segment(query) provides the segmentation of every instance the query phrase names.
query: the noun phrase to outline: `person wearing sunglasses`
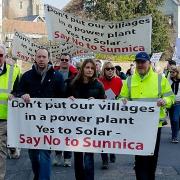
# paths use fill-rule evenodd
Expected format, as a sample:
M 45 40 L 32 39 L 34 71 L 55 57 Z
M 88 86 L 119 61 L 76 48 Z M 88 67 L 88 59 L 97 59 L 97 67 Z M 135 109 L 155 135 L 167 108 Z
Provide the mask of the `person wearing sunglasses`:
M 122 82 L 121 78 L 116 75 L 116 70 L 113 64 L 109 61 L 108 61 L 103 64 L 101 75 L 99 79 L 99 80 L 104 86 L 106 97 L 106 99 L 114 100 L 119 94 L 121 90 L 122 86 Z M 102 169 L 108 169 L 109 167 L 109 160 L 108 155 L 107 153 L 103 153 L 101 154 L 102 162 Z M 113 163 L 114 163 L 116 159 L 115 154 L 110 154 L 110 162 Z
M 178 138 L 180 115 L 180 67 L 178 66 L 172 65 L 170 69 L 170 76 L 169 81 L 171 85 L 172 90 L 176 96 L 175 103 L 169 110 L 169 115 L 171 124 L 172 136 L 171 142 L 174 143 L 178 143 Z
M 55 66 L 54 67 L 55 70 L 57 70 L 62 73 L 65 85 L 65 89 L 67 89 L 70 83 L 74 78 L 77 75 L 78 71 L 71 63 L 71 55 L 67 53 L 63 53 L 61 54 L 56 56 L 56 62 L 57 62 Z M 53 165 L 58 166 L 60 166 L 62 162 L 62 157 L 64 157 L 64 167 L 69 167 L 71 166 L 71 162 L 72 152 L 67 151 L 61 152 L 63 151 L 55 151 L 55 155 L 53 161 Z M 66 90 L 65 91 L 66 93 Z
M 145 155 L 139 156 L 141 155 L 135 155 L 135 171 L 137 180 L 155 180 L 155 173 L 157 165 L 159 149 L 162 124 L 166 116 L 166 108 L 170 108 L 174 101 L 174 94 L 171 89 L 171 87 L 166 77 L 153 71 L 150 60 L 150 56 L 145 52 L 140 52 L 135 56 L 135 60 L 136 68 L 135 73 L 127 78 L 123 85 L 119 98 L 126 104 L 128 100 L 131 101 L 135 101 L 156 102 L 158 107 L 160 107 L 159 122 L 156 140 L 154 154 L 149 156 Z
M 67 53 L 63 53 L 56 56 L 56 64 L 54 65 L 54 69 L 60 71 L 62 73 L 64 80 L 64 81 L 71 80 L 76 76 L 78 72 L 76 68 L 70 63 L 72 63 L 71 59 L 71 55 Z
M 13 98 L 13 95 L 16 91 L 18 84 L 20 76 L 20 68 L 16 65 L 10 65 L 6 63 L 6 47 L 2 44 L 0 44 L 0 179 L 4 179 L 6 170 L 6 164 L 7 148 L 6 144 L 7 134 L 7 120 L 8 102 L 8 98 L 11 99 Z

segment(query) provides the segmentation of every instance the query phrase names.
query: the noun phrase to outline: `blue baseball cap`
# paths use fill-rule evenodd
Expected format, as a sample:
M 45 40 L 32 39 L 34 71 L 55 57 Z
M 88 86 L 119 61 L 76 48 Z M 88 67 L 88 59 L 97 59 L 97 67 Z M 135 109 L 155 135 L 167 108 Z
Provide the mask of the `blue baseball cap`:
M 136 54 L 135 59 L 135 61 L 150 61 L 150 56 L 145 52 L 138 52 L 140 53 Z

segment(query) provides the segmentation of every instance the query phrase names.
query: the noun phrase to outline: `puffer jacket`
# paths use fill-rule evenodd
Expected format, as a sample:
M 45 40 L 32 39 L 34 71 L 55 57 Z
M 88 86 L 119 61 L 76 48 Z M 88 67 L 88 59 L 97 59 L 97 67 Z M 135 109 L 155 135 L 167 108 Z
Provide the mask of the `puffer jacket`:
M 18 87 L 17 93 L 17 97 L 21 97 L 24 94 L 29 94 L 31 98 L 63 98 L 64 96 L 64 81 L 62 76 L 60 72 L 54 70 L 53 67 L 49 67 L 51 68 L 47 71 L 46 75 L 42 81 L 42 76 L 37 72 L 35 66 L 33 66 L 31 70 L 28 71 L 23 74 Z

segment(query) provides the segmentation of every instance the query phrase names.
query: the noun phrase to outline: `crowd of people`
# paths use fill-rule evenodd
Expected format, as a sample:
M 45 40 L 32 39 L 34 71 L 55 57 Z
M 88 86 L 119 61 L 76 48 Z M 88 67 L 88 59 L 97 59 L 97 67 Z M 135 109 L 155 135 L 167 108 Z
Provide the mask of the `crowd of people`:
M 167 120 L 167 115 L 169 115 L 171 124 L 172 134 L 171 143 L 178 143 L 178 137 L 180 113 L 180 88 L 179 84 L 180 78 L 180 70 L 175 61 L 169 60 L 167 68 L 163 74 L 156 73 L 151 66 L 150 57 L 146 52 L 141 52 L 136 55 L 134 62 L 125 74 L 119 65 L 115 65 L 110 61 L 104 61 L 89 59 L 83 61 L 80 68 L 72 66 L 71 55 L 66 53 L 59 54 L 56 58 L 56 63 L 53 65 L 50 61 L 50 55 L 47 49 L 41 48 L 36 51 L 35 61 L 31 69 L 26 72 L 21 76 L 21 72 L 19 68 L 16 64 L 12 65 L 6 63 L 6 48 L 1 43 L 0 48 L 0 180 L 4 180 L 6 169 L 6 164 L 7 148 L 6 144 L 7 124 L 7 102 L 15 97 L 21 97 L 26 103 L 30 102 L 30 98 L 58 98 L 83 99 L 97 99 L 122 100 L 125 105 L 129 101 L 150 101 L 157 102 L 157 106 L 160 106 L 159 124 L 155 148 L 153 156 L 135 156 L 135 171 L 137 180 L 155 180 L 155 174 L 157 163 L 160 143 L 161 129 Z M 70 167 L 72 155 L 74 154 L 74 168 L 76 180 L 94 180 L 94 154 L 85 152 L 55 151 L 55 155 L 53 161 L 53 165 L 58 166 L 62 164 L 66 167 Z M 51 150 L 29 149 L 28 151 L 34 175 L 34 180 L 50 180 L 51 174 Z M 115 154 L 101 153 L 102 163 L 102 169 L 108 169 L 110 162 L 115 164 L 116 160 Z

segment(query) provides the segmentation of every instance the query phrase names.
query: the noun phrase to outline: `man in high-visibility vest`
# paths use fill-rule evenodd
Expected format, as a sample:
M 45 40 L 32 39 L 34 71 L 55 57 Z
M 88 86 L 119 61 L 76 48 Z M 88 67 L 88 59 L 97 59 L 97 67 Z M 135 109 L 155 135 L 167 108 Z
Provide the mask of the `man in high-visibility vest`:
M 19 80 L 20 72 L 20 70 L 18 66 L 16 65 L 12 65 L 6 64 L 5 60 L 6 54 L 6 49 L 4 45 L 0 44 L 0 180 L 3 180 L 5 176 L 6 168 L 6 163 L 7 149 L 6 145 L 7 133 L 7 110 L 8 98 L 12 99 L 12 95 L 9 93 L 11 93 L 16 90 L 17 85 Z
M 135 73 L 131 76 L 130 75 L 124 83 L 120 94 L 120 96 L 125 104 L 127 100 L 134 101 L 153 101 L 157 102 L 157 106 L 160 107 L 159 126 L 157 134 L 156 143 L 155 147 L 154 154 L 153 156 L 140 156 L 136 155 L 135 158 L 135 168 L 136 176 L 137 180 L 155 180 L 155 173 L 157 164 L 159 148 L 162 123 L 166 116 L 166 108 L 168 108 L 173 104 L 174 100 L 174 95 L 171 89 L 170 85 L 168 81 L 165 77 L 154 72 L 152 69 L 149 55 L 145 52 L 140 52 L 135 56 L 136 69 Z

